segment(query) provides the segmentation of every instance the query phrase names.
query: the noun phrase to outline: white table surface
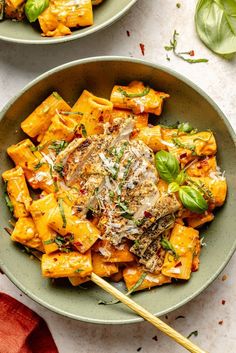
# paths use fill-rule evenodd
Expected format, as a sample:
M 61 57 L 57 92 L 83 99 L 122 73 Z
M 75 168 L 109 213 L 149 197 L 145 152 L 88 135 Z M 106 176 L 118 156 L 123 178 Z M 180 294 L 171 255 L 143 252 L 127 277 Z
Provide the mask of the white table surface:
M 181 73 L 193 81 L 207 92 L 216 102 L 227 116 L 234 128 L 236 128 L 236 91 L 235 87 L 236 71 L 236 60 L 228 61 L 214 55 L 200 42 L 196 35 L 193 22 L 195 0 L 180 0 L 182 7 L 178 9 L 175 0 L 139 0 L 130 12 L 122 19 L 113 26 L 87 38 L 61 45 L 43 46 L 30 46 L 18 45 L 2 42 L 0 46 L 0 108 L 26 84 L 40 74 L 56 66 L 76 59 L 100 55 L 120 55 L 144 58 L 149 61 L 170 67 Z M 149 353 L 153 352 L 166 353 L 177 353 L 186 351 L 146 323 L 118 326 L 95 325 L 79 322 L 65 318 L 53 313 L 37 304 L 20 292 L 4 275 L 0 275 L 0 290 L 8 293 L 34 310 L 46 320 L 58 346 L 60 353 L 129 353 L 134 352 Z M 223 272 L 207 290 L 195 299 L 178 310 L 169 314 L 164 320 L 185 335 L 198 329 L 198 336 L 191 339 L 210 353 L 223 353 L 236 352 L 236 283 L 235 279 L 236 267 L 236 254 Z M 209 59 L 209 63 L 191 65 L 171 56 L 171 61 L 166 61 L 166 53 L 162 46 L 167 45 L 175 28 L 180 33 L 179 48 L 184 51 L 194 49 L 197 57 L 205 57 Z M 145 43 L 145 57 L 141 54 L 139 43 Z M 174 320 L 179 315 L 186 317 Z M 130 37 L 127 36 L 126 30 L 130 31 Z M 158 341 L 152 339 L 157 334 Z M 227 276 L 226 280 L 222 280 L 223 275 Z M 225 300 L 224 306 L 221 300 Z

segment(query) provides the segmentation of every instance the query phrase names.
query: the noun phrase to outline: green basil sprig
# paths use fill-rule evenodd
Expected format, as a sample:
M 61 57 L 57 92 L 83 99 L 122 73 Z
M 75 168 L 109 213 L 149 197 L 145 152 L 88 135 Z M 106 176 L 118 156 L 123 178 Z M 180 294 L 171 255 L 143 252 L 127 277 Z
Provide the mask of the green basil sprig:
M 186 175 L 184 170 L 180 170 L 179 162 L 172 154 L 166 151 L 158 151 L 155 157 L 156 167 L 161 178 L 165 181 L 169 183 L 168 190 L 169 193 L 177 192 L 179 193 L 179 197 L 184 207 L 196 213 L 203 213 L 208 209 L 208 205 L 201 192 L 197 188 L 190 186 L 183 185 L 186 180 Z
M 160 151 L 156 153 L 155 157 L 155 161 L 156 167 L 161 178 L 165 181 L 169 183 L 174 182 L 177 177 L 180 171 L 179 163 L 177 159 L 170 153 L 165 151 Z
M 195 23 L 197 32 L 200 38 L 209 49 L 218 54 L 225 55 L 231 55 L 236 52 L 236 0 L 199 0 L 197 4 L 195 15 Z
M 49 0 L 27 0 L 26 4 L 25 5 L 25 13 L 28 19 L 31 23 L 36 21 L 41 13 L 49 6 Z
M 193 212 L 197 213 L 201 213 L 205 212 L 208 208 L 208 205 L 206 201 L 200 192 L 196 189 L 192 187 L 188 186 L 181 186 L 179 190 L 179 196 L 181 201 L 185 208 L 186 208 Z

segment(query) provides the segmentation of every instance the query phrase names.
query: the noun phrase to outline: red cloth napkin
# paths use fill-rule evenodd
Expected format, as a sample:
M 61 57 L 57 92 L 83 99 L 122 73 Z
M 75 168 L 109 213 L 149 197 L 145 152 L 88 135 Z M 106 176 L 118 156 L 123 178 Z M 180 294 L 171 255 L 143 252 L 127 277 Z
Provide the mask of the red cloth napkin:
M 43 319 L 31 310 L 21 303 L 13 298 L 3 293 L 0 293 L 0 353 L 59 353 L 47 325 Z

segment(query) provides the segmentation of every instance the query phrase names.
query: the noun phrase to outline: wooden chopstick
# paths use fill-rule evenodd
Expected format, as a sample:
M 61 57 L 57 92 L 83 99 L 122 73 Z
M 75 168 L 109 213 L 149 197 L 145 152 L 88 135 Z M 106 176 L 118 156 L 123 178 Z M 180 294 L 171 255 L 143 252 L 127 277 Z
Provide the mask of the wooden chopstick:
M 193 343 L 188 339 L 169 326 L 158 318 L 156 317 L 134 301 L 111 285 L 106 281 L 92 272 L 91 277 L 91 281 L 96 284 L 104 290 L 112 295 L 135 312 L 153 325 L 178 343 L 192 353 L 208 353 L 201 349 Z

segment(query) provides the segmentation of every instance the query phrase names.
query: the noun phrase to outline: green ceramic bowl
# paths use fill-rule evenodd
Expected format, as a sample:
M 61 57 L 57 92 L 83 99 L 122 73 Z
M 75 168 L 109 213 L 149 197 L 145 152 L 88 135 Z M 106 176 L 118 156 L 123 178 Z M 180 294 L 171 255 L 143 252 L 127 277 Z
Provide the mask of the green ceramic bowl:
M 135 4 L 137 0 L 104 0 L 104 3 L 94 8 L 94 23 L 92 26 L 81 29 L 76 30 L 70 35 L 62 37 L 48 38 L 50 37 L 42 37 L 40 29 L 36 26 L 32 26 L 29 22 L 15 22 L 8 20 L 0 21 L 0 39 L 11 42 L 29 44 L 52 44 L 65 42 L 77 39 L 88 35 L 106 27 L 110 25 L 117 20 L 122 16 Z
M 188 80 L 177 73 L 165 68 L 139 60 L 119 57 L 98 57 L 73 62 L 59 67 L 44 74 L 25 87 L 23 91 L 8 104 L 0 114 L 0 147 L 1 173 L 13 165 L 6 154 L 6 148 L 11 144 L 16 143 L 25 137 L 20 130 L 20 122 L 44 99 L 54 90 L 58 91 L 69 103 L 73 104 L 80 94 L 85 88 L 100 96 L 108 98 L 114 83 L 124 84 L 134 80 L 142 80 L 153 87 L 170 93 L 171 97 L 165 104 L 164 111 L 160 119 L 161 123 L 173 123 L 177 120 L 188 121 L 194 126 L 200 129 L 213 129 L 218 142 L 218 158 L 219 164 L 226 172 L 229 188 L 228 198 L 225 206 L 218 211 L 214 222 L 202 231 L 207 246 L 202 249 L 200 270 L 193 274 L 191 280 L 185 283 L 168 285 L 150 290 L 136 293 L 132 298 L 155 315 L 165 314 L 181 306 L 193 298 L 206 288 L 224 268 L 236 248 L 236 239 L 235 235 L 236 223 L 235 211 L 236 159 L 235 135 L 226 118 L 214 102 L 201 90 Z M 2 198 L 0 210 L 1 233 L 0 238 L 0 266 L 13 283 L 31 298 L 49 309 L 66 316 L 80 320 L 96 323 L 110 324 L 133 323 L 142 320 L 122 304 L 110 305 L 97 305 L 100 299 L 111 300 L 111 297 L 93 284 L 85 284 L 86 290 L 69 286 L 67 282 L 52 282 L 41 277 L 40 270 L 40 265 L 37 260 L 32 260 L 15 245 L 10 241 L 9 236 L 3 229 L 8 223 L 10 214 Z M 124 289 L 120 283 L 119 288 Z

